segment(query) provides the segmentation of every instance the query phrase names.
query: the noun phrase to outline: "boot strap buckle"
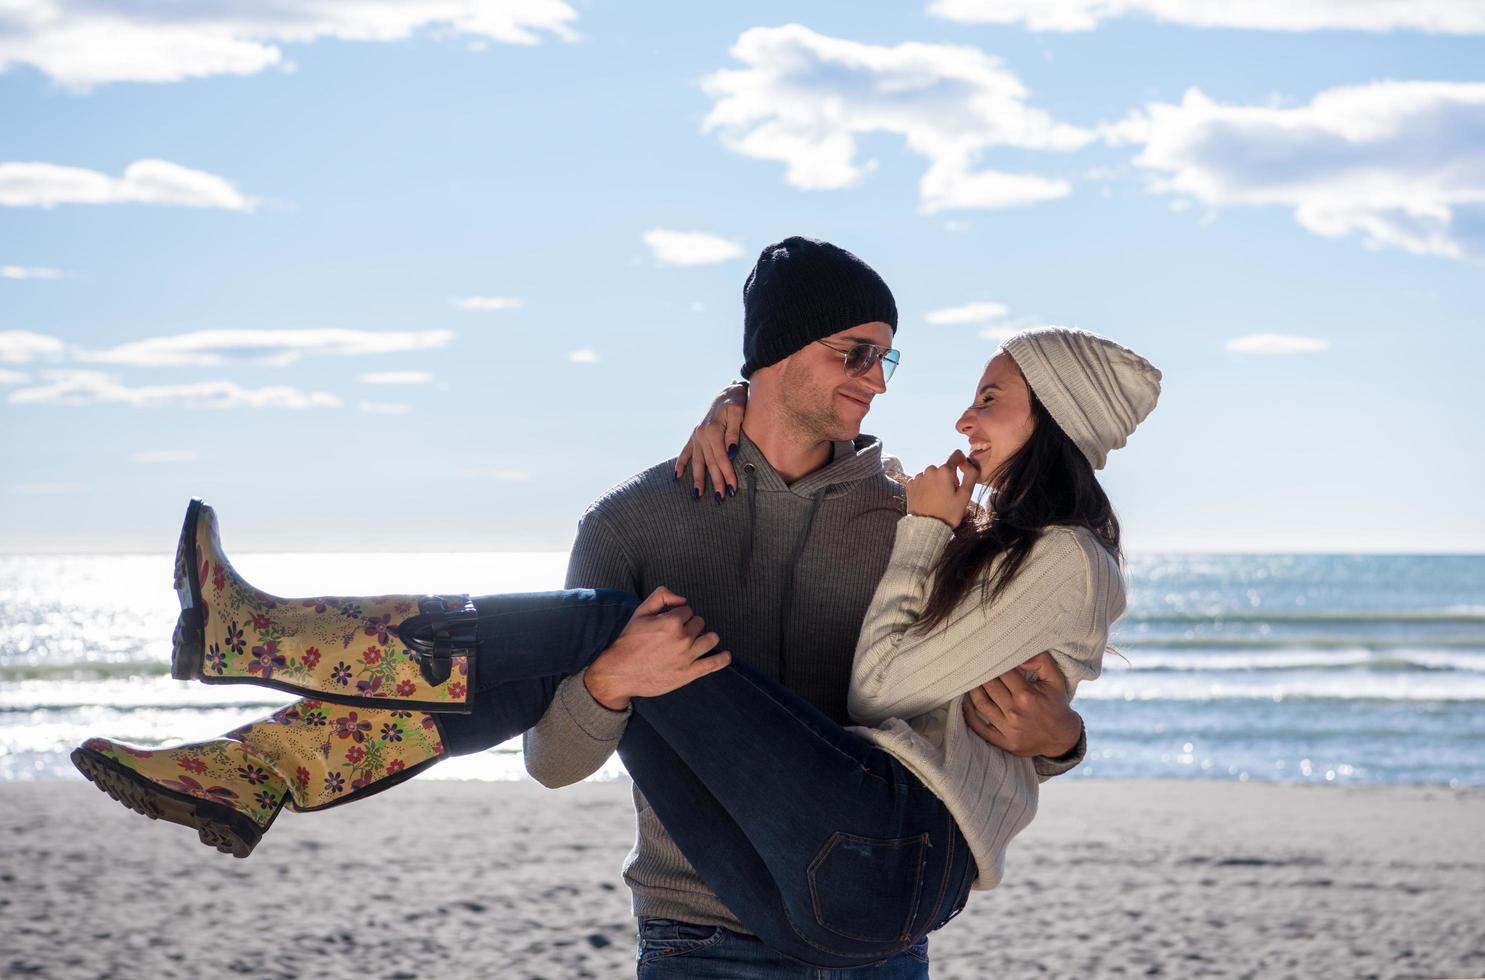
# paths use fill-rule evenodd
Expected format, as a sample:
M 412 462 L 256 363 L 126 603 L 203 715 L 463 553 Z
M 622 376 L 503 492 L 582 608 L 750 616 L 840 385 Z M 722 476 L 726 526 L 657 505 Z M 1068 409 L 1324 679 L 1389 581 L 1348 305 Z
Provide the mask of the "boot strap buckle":
M 399 626 L 399 637 L 418 657 L 420 673 L 429 684 L 437 686 L 446 682 L 451 675 L 454 656 L 473 656 L 477 640 L 477 611 L 467 595 L 453 596 L 428 596 L 419 601 L 419 614 Z

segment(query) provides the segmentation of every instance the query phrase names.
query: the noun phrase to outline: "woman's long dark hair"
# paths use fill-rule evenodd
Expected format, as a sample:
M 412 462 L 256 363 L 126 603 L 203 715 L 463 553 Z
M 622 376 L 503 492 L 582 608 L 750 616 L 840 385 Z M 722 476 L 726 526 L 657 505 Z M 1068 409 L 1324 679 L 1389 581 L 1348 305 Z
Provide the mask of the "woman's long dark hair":
M 982 582 L 982 603 L 991 603 L 1017 574 L 1043 530 L 1056 525 L 1087 528 L 1117 561 L 1121 561 L 1119 521 L 1088 460 L 1028 388 L 1034 428 L 1026 443 L 999 467 L 990 482 L 997 487 L 987 516 L 966 518 L 956 530 L 937 567 L 927 604 L 914 627 L 925 633 L 945 623 L 976 580 Z M 996 558 L 1004 558 L 993 574 L 987 574 Z

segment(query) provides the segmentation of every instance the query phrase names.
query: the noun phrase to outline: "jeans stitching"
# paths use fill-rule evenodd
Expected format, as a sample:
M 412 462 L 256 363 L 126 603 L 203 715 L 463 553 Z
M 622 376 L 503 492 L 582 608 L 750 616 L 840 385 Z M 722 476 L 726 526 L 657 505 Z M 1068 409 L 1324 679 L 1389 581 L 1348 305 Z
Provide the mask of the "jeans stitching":
M 926 848 L 929 842 L 927 832 L 914 837 L 890 839 L 871 838 L 837 832 L 832 835 L 826 846 L 807 868 L 807 875 L 815 918 L 820 927 L 834 934 L 845 938 L 868 942 L 889 942 L 900 941 L 910 935 L 919 904 L 924 869 L 926 862 Z M 816 873 L 838 844 L 844 841 L 851 841 L 877 846 L 918 844 L 918 858 L 915 879 L 911 890 L 912 903 L 895 940 L 854 934 L 832 926 L 826 922 L 821 906 L 819 889 L 816 882 Z
M 902 952 L 909 945 L 900 942 L 884 943 L 888 949 L 881 953 L 857 953 L 847 952 L 828 947 L 814 941 L 802 931 L 786 906 L 783 910 L 784 918 L 797 939 L 810 947 L 840 958 L 863 961 L 865 965 L 883 961 Z
M 718 945 L 725 937 L 722 927 L 715 927 L 712 935 L 704 939 L 690 940 L 662 939 L 646 940 L 642 931 L 639 938 L 639 955 L 637 965 L 641 966 L 662 959 L 689 954 Z M 644 951 L 647 944 L 657 948 L 649 952 Z
M 930 932 L 936 926 L 948 889 L 948 884 L 953 872 L 958 833 L 952 815 L 948 815 L 949 831 L 947 838 L 947 853 L 944 870 L 938 896 L 928 922 Z

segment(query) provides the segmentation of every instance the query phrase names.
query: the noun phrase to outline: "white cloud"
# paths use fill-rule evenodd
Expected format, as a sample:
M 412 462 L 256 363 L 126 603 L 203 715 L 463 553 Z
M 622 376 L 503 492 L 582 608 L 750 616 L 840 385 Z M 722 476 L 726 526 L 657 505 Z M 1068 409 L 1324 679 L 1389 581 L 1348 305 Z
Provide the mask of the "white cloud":
M 52 357 L 62 354 L 65 345 L 56 338 L 25 331 L 0 331 L 0 363 L 27 363 L 42 357 Z
M 1012 174 L 989 171 L 970 173 L 967 164 L 955 159 L 946 164 L 932 166 L 919 183 L 923 210 L 930 214 L 949 209 L 976 208 L 1001 208 L 1039 203 L 1067 196 L 1071 191 L 1071 184 L 1059 179 L 1049 179 L 1031 174 Z
M 1322 339 L 1293 335 L 1269 334 L 1254 334 L 1231 339 L 1225 344 L 1225 349 L 1230 352 L 1270 355 L 1281 355 L 1324 351 L 1329 349 L 1330 345 L 1328 341 Z
M 250 75 L 274 66 L 289 67 L 277 43 L 307 43 L 323 37 L 367 42 L 398 42 L 421 31 L 519 45 L 538 45 L 545 33 L 569 41 L 577 38 L 570 26 L 578 14 L 561 0 L 296 0 L 292 3 L 258 3 L 251 0 L 212 0 L 208 3 L 142 3 L 135 0 L 32 0 L 6 4 L 0 23 L 0 72 L 18 64 L 32 65 L 66 87 L 78 89 L 115 81 L 169 82 L 215 75 Z
M 0 369 L 0 385 L 23 384 L 30 382 L 30 376 L 24 373 L 5 369 Z
M 377 402 L 362 400 L 359 404 L 360 411 L 371 414 L 394 415 L 407 414 L 410 410 L 410 406 L 402 403 Z
M 301 330 L 216 329 L 130 342 L 105 350 L 78 350 L 75 355 L 78 361 L 139 366 L 206 366 L 238 361 L 253 361 L 281 367 L 305 356 L 349 356 L 400 352 L 444 347 L 455 337 L 453 331 L 380 332 L 333 328 Z
M 1005 304 L 989 301 L 967 303 L 960 306 L 930 311 L 924 316 L 927 322 L 934 325 L 953 325 L 971 323 L 980 323 L 1000 318 L 1008 313 L 1009 309 Z
M 386 372 L 365 373 L 357 376 L 357 381 L 366 384 L 391 384 L 402 385 L 431 383 L 434 377 L 430 372 L 422 371 L 392 371 Z
M 1380 32 L 1407 29 L 1438 33 L 1472 34 L 1485 33 L 1485 5 L 1469 0 L 1248 0 L 1226 3 L 1203 0 L 934 0 L 929 7 L 930 14 L 961 22 L 1019 23 L 1034 31 L 1085 31 L 1095 29 L 1102 20 L 1128 16 L 1140 16 L 1185 26 L 1283 31 L 1350 30 Z
M 907 148 L 929 163 L 920 181 L 920 203 L 925 213 L 957 208 L 991 208 L 1034 203 L 1067 196 L 1072 186 L 1064 180 L 978 169 L 982 153 L 995 147 L 1065 151 L 1087 145 L 1095 134 L 1060 122 L 1025 103 L 1029 94 L 1018 78 L 994 58 L 975 48 L 945 44 L 905 43 L 890 47 L 826 37 L 797 24 L 745 30 L 729 52 L 748 67 L 715 72 L 702 81 L 705 90 L 717 100 L 702 129 L 719 132 L 725 146 L 742 155 L 785 162 L 787 183 L 802 189 L 834 189 L 855 186 L 877 163 L 858 160 L 857 137 L 879 133 L 901 136 Z
M 0 266 L 0 278 L 17 280 L 36 279 L 44 279 L 55 280 L 63 277 L 63 272 L 59 269 L 43 267 L 26 267 L 14 265 Z
M 161 450 L 155 451 L 136 452 L 129 457 L 131 461 L 138 464 L 163 464 L 193 462 L 198 459 L 198 454 L 192 450 Z
M 568 356 L 570 361 L 574 363 L 596 363 L 600 360 L 597 352 L 588 348 L 581 348 L 570 352 Z
M 91 370 L 43 371 L 43 377 L 50 383 L 35 387 L 19 389 L 10 393 L 7 400 L 13 404 L 85 405 L 118 404 L 136 407 L 229 408 L 237 407 L 300 409 L 340 406 L 340 400 L 329 393 L 314 391 L 307 392 L 285 386 L 250 389 L 226 380 L 178 384 L 129 387 L 121 383 L 116 376 Z
M 1145 146 L 1134 162 L 1159 174 L 1151 184 L 1155 191 L 1191 197 L 1209 205 L 1278 205 L 1292 207 L 1297 221 L 1310 232 L 1331 238 L 1359 232 L 1367 248 L 1396 247 L 1415 253 L 1460 258 L 1485 254 L 1485 83 L 1385 82 L 1323 90 L 1309 104 L 1293 107 L 1222 105 L 1191 88 L 1179 105 L 1155 103 L 1104 130 L 1111 142 L 1137 141 Z
M 143 159 L 130 164 L 119 178 L 89 169 L 39 162 L 0 162 L 0 205 L 17 207 L 36 206 L 49 208 L 59 204 L 108 204 L 131 203 L 216 208 L 245 212 L 253 211 L 259 202 L 240 194 L 233 183 L 221 177 L 163 160 Z
M 10 489 L 13 494 L 32 496 L 51 496 L 75 494 L 83 492 L 87 489 L 86 485 L 80 482 L 32 482 L 12 485 Z
M 722 237 L 703 232 L 687 232 L 655 228 L 644 233 L 643 240 L 651 249 L 655 260 L 662 265 L 690 266 L 720 263 L 741 257 L 745 254 L 739 245 Z
M 509 297 L 489 297 L 473 296 L 455 300 L 455 304 L 459 309 L 475 311 L 495 311 L 522 308 L 525 304 L 524 299 Z

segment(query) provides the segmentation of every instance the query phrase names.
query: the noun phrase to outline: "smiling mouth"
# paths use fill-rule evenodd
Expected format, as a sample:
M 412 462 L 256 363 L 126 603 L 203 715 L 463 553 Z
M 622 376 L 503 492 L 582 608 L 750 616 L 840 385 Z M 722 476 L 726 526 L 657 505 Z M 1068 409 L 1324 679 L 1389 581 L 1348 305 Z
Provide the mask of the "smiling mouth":
M 865 408 L 869 408 L 870 402 L 866 400 L 841 392 L 841 397 L 845 398 Z
M 988 443 L 978 444 L 972 443 L 970 447 L 970 455 L 973 456 L 988 451 L 990 447 Z

